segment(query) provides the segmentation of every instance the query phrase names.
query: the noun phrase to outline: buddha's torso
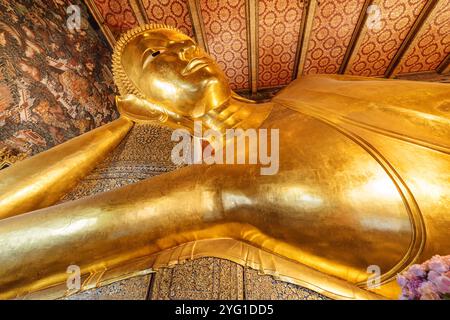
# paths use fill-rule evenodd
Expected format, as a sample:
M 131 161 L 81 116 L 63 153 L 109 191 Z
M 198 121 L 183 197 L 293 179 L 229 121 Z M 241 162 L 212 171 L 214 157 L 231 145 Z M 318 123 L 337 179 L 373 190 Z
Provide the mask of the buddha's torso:
M 203 241 L 230 239 L 258 248 L 271 255 L 294 263 L 294 269 L 308 268 L 364 287 L 368 268 L 374 265 L 380 268 L 383 283 L 395 281 L 395 275 L 412 263 L 425 260 L 434 254 L 446 254 L 450 247 L 449 188 L 449 121 L 446 115 L 450 92 L 443 86 L 429 86 L 390 82 L 348 80 L 340 82 L 332 78 L 310 77 L 307 83 L 296 81 L 274 98 L 264 117 L 259 117 L 258 129 L 279 129 L 279 172 L 274 175 L 260 175 L 260 165 L 192 165 L 164 175 L 106 193 L 3 221 L 0 226 L 11 237 L 4 237 L 5 257 L 14 254 L 21 263 L 19 268 L 14 260 L 5 258 L 3 285 L 13 291 L 19 278 L 24 284 L 18 293 L 28 289 L 25 285 L 42 276 L 39 270 L 46 270 L 48 277 L 56 273 L 61 280 L 66 275 L 59 271 L 76 257 L 86 269 L 100 264 L 109 270 L 134 258 L 151 255 L 179 246 L 192 249 L 191 257 Z M 217 252 L 212 245 L 205 247 L 210 255 L 247 262 L 247 251 L 233 245 Z M 67 232 L 57 242 L 44 235 L 39 227 L 49 231 L 64 228 Z M 28 251 L 38 252 L 45 258 L 34 274 L 27 267 L 35 261 Z M 14 233 L 24 229 L 28 229 L 21 244 L 14 241 Z M 90 220 L 89 228 L 66 228 Z M 388 288 L 380 294 L 395 298 L 395 292 Z M 370 88 L 382 91 L 378 101 Z M 97 265 L 93 261 L 91 252 L 96 252 Z M 437 100 L 426 100 L 428 93 Z M 78 245 L 81 235 L 84 245 Z
M 372 100 L 371 83 L 361 82 L 358 89 L 359 78 L 351 79 L 355 91 L 346 94 L 345 85 L 331 80 L 332 87 L 327 86 L 328 79 L 317 77 L 304 82 L 297 81 L 281 92 L 273 101 L 272 110 L 259 129 L 279 129 L 279 172 L 271 177 L 258 174 L 259 170 L 249 166 L 246 171 L 234 167 L 220 166 L 215 169 L 226 172 L 223 180 L 214 183 L 223 185 L 222 194 L 226 214 L 251 224 L 266 236 L 257 241 L 262 243 L 277 239 L 273 244 L 274 251 L 292 259 L 300 254 L 288 245 L 293 245 L 300 250 L 302 262 L 318 270 L 358 283 L 366 279 L 369 266 L 378 266 L 383 274 L 382 281 L 394 280 L 396 275 L 414 261 L 428 259 L 433 255 L 448 252 L 450 245 L 450 219 L 446 213 L 450 212 L 450 193 L 448 187 L 450 180 L 450 124 L 446 115 L 450 100 L 450 92 L 443 85 L 436 101 L 426 102 L 426 90 L 412 83 L 410 94 L 394 96 L 395 88 L 387 88 L 388 94 L 378 101 Z M 421 101 L 415 97 L 425 96 Z

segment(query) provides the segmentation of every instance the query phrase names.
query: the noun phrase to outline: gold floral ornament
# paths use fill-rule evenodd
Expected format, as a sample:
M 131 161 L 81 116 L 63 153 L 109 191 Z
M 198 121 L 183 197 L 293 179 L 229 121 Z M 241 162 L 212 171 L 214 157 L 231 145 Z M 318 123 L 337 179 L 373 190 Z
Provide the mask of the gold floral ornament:
M 137 27 L 123 34 L 116 44 L 113 56 L 113 71 L 115 82 L 119 90 L 120 96 L 116 98 L 117 105 L 121 114 L 137 122 L 160 121 L 178 125 L 190 124 L 194 118 L 200 118 L 211 110 L 219 107 L 228 102 L 232 95 L 228 81 L 223 72 L 211 57 L 198 47 L 194 40 L 174 27 L 161 24 L 151 24 Z

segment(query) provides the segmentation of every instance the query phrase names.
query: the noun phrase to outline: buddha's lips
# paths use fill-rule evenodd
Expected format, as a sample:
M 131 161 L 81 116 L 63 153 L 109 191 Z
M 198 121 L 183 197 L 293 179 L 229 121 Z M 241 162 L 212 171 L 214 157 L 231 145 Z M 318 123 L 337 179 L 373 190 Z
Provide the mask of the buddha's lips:
M 182 73 L 184 76 L 197 71 L 200 69 L 209 65 L 208 60 L 204 58 L 193 58 L 187 65 L 183 70 Z

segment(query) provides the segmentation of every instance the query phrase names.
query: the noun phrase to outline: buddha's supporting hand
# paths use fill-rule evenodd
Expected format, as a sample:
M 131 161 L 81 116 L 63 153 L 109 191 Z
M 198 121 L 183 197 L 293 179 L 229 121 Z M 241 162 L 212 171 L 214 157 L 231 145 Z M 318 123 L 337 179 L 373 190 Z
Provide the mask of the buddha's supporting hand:
M 111 151 L 116 147 L 129 131 L 133 124 L 129 119 L 122 117 L 115 121 L 70 140 L 47 151 L 20 162 L 7 169 L 0 171 L 0 219 L 9 217 L 52 205 L 56 202 L 67 192 L 84 176 L 98 164 Z
M 131 94 L 129 94 L 122 96 L 116 96 L 116 105 L 121 115 L 137 123 L 144 123 L 159 122 L 164 123 L 168 126 L 174 128 L 184 128 L 192 130 L 193 126 L 193 122 L 189 119 L 155 104 L 149 102 L 149 101 L 141 99 Z

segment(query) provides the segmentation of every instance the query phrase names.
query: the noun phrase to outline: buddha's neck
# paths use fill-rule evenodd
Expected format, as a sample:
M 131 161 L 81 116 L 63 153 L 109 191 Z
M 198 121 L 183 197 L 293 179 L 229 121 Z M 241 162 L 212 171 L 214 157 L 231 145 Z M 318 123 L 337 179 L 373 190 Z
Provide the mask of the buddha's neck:
M 227 129 L 233 129 L 240 128 L 244 129 L 253 128 L 259 128 L 270 112 L 272 108 L 272 102 L 259 104 L 240 101 L 232 97 L 229 101 L 220 107 L 212 110 L 203 116 L 195 120 L 202 122 L 202 126 L 205 130 L 210 129 L 220 132 L 224 134 Z

